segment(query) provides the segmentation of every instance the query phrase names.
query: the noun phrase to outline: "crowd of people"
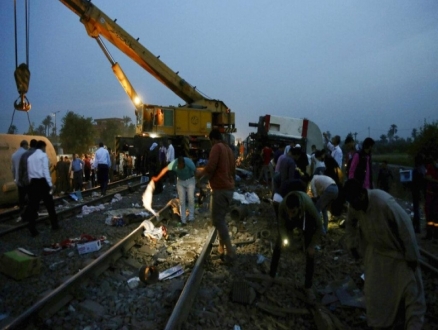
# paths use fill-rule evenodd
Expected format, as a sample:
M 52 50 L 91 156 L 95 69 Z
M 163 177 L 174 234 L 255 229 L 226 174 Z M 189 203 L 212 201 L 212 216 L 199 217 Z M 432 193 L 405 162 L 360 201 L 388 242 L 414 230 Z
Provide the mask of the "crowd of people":
M 302 147 L 295 142 L 277 145 L 274 151 L 268 144 L 254 153 L 260 160 L 260 170 L 255 175 L 259 182 L 272 189 L 273 205 L 278 225 L 278 237 L 275 244 L 271 261 L 270 276 L 276 277 L 281 253 L 290 253 L 290 243 L 297 229 L 301 234 L 306 259 L 304 289 L 310 300 L 314 299 L 313 280 L 316 250 L 323 248 L 324 236 L 329 235 L 328 220 L 328 211 L 336 218 L 344 209 L 348 210 L 345 222 L 347 246 L 353 257 L 363 261 L 365 269 L 365 296 L 368 324 L 374 328 L 382 328 L 391 327 L 402 319 L 406 329 L 420 329 L 423 324 L 426 307 L 420 267 L 418 265 L 420 257 L 416 234 L 420 232 L 420 197 L 425 196 L 426 235 L 423 239 L 438 241 L 438 155 L 432 152 L 427 163 L 423 154 L 417 157 L 411 185 L 414 204 L 414 219 L 409 215 L 390 194 L 390 182 L 394 179 L 386 161 L 382 162 L 376 176 L 377 189 L 374 184 L 372 153 L 374 139 L 367 137 L 359 147 L 351 137 L 346 138 L 343 146 L 345 154 L 341 146 L 341 139 L 338 135 L 330 139 L 323 133 L 325 141 L 324 146 L 320 151 L 313 145 L 311 155 L 306 155 Z
M 382 163 L 377 178 L 377 189 L 374 189 L 372 162 L 373 139 L 367 137 L 359 148 L 350 136 L 344 142 L 345 156 L 341 146 L 341 140 L 338 135 L 330 139 L 324 133 L 325 145 L 320 151 L 314 145 L 310 155 L 295 141 L 279 145 L 273 150 L 270 145 L 263 146 L 257 154 L 261 160 L 261 167 L 255 177 L 272 191 L 272 202 L 278 225 L 278 234 L 275 242 L 269 275 L 275 278 L 282 253 L 291 253 L 290 242 L 296 238 L 295 230 L 301 232 L 305 256 L 305 276 L 304 289 L 310 301 L 314 299 L 313 280 L 317 250 L 323 248 L 325 235 L 329 235 L 329 213 L 335 218 L 347 207 L 345 225 L 347 236 L 346 245 L 354 259 L 362 258 L 365 269 L 365 296 L 368 323 L 370 327 L 381 328 L 390 327 L 399 321 L 401 314 L 406 329 L 419 329 L 423 325 L 426 306 L 419 262 L 419 250 L 415 234 L 420 231 L 419 200 L 424 193 L 427 228 L 425 239 L 438 239 L 438 188 L 438 154 L 430 154 L 432 161 L 426 162 L 422 154 L 416 158 L 413 180 L 414 220 L 409 216 L 389 193 L 389 182 L 393 179 L 386 162 Z M 235 186 L 236 156 L 219 131 L 215 129 L 208 134 L 212 145 L 206 166 L 199 170 L 189 157 L 176 157 L 171 139 L 166 146 L 162 142 L 152 143 L 148 151 L 132 160 L 130 155 L 125 155 L 122 162 L 118 162 L 119 157 L 104 148 L 102 142 L 94 155 L 83 155 L 80 159 L 76 153 L 71 161 L 67 157 L 61 158 L 56 165 L 59 191 L 82 189 L 84 180 L 94 186 L 93 177 L 97 173 L 102 195 L 106 193 L 107 182 L 112 173 L 123 167 L 123 176 L 130 176 L 133 167 L 137 174 L 149 173 L 153 182 L 157 183 L 164 179 L 176 184 L 180 205 L 181 224 L 195 220 L 194 200 L 196 181 L 208 178 L 211 191 L 210 209 L 212 222 L 218 232 L 219 241 L 218 252 L 225 265 L 236 262 L 237 254 L 231 243 L 226 216 L 232 202 Z M 54 187 L 50 179 L 49 165 L 44 142 L 32 140 L 29 148 L 25 140 L 12 158 L 12 169 L 19 193 L 23 219 L 28 222 L 32 237 L 38 235 L 35 225 L 39 201 L 43 200 L 47 207 L 53 231 L 59 229 L 52 197 Z

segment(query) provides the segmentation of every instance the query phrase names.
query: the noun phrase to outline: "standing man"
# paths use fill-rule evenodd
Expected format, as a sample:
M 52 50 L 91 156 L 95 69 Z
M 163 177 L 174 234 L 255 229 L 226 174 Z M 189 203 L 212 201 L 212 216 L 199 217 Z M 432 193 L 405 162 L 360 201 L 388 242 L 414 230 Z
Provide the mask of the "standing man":
M 27 195 L 25 186 L 22 186 L 19 181 L 19 168 L 21 156 L 28 150 L 28 141 L 24 140 L 20 142 L 20 147 L 12 156 L 12 171 L 13 177 L 18 189 L 19 204 L 18 205 L 21 213 L 23 212 L 26 202 L 26 195 Z
M 342 169 L 343 152 L 339 145 L 341 141 L 341 140 L 339 135 L 334 136 L 331 140 L 331 141 L 328 140 L 328 136 L 326 132 L 324 132 L 323 135 L 325 139 L 327 147 L 331 152 L 331 156 L 335 159 L 340 169 Z
M 114 180 L 114 175 L 115 159 L 115 155 L 111 150 L 111 148 L 108 148 L 108 152 L 110 155 L 110 159 L 111 167 L 109 169 L 109 178 L 110 182 L 113 182 Z
M 272 178 L 274 173 L 271 173 L 269 165 L 273 154 L 273 150 L 267 145 L 265 145 L 260 154 L 260 155 L 262 159 L 262 167 L 259 178 L 259 182 L 262 182 L 262 177 L 265 181 L 266 185 L 268 185 L 270 181 L 269 178 L 273 179 Z
M 160 170 L 166 167 L 167 165 L 167 150 L 162 141 L 160 141 L 159 144 L 160 148 L 159 149 L 159 159 L 160 167 L 159 165 Z
M 78 154 L 73 154 L 73 159 L 71 163 L 71 172 L 73 172 L 73 191 L 82 191 L 83 176 L 83 172 L 84 162 L 80 159 Z
M 56 193 L 59 194 L 61 193 L 62 194 L 67 191 L 66 188 L 66 182 L 64 182 L 65 178 L 63 171 L 64 171 L 64 157 L 62 156 L 60 156 L 59 160 L 56 165 L 56 179 L 57 177 L 56 184 Z
M 371 154 L 372 148 L 375 142 L 372 138 L 368 137 L 363 141 L 361 150 L 355 153 L 352 159 L 351 164 L 349 169 L 348 178 L 358 180 L 362 184 L 365 189 L 373 189 L 372 159 Z
M 168 139 L 168 146 L 166 155 L 167 163 L 168 164 L 175 160 L 175 152 L 174 148 L 172 144 L 172 140 L 170 139 Z M 173 184 L 174 183 L 174 179 L 173 174 L 171 171 L 169 174 L 169 183 Z
M 23 215 L 23 219 L 29 223 L 29 229 L 33 238 L 39 234 L 36 228 L 37 211 L 38 211 L 40 201 L 43 200 L 45 206 L 49 215 L 52 230 L 56 230 L 60 229 L 57 218 L 52 194 L 55 187 L 53 187 L 49 170 L 49 160 L 46 153 L 46 143 L 41 140 L 37 142 L 35 151 L 27 160 L 28 177 L 30 182 L 29 189 L 29 205 L 26 209 Z
M 28 168 L 27 161 L 30 156 L 34 153 L 36 149 L 37 141 L 36 139 L 32 139 L 30 142 L 30 147 L 27 151 L 23 153 L 20 159 L 19 166 L 19 177 L 18 175 L 19 184 L 27 190 L 30 183 L 28 173 Z
M 211 201 L 211 214 L 212 222 L 218 232 L 219 240 L 218 253 L 222 255 L 226 263 L 232 263 L 236 256 L 232 246 L 227 224 L 225 220 L 226 213 L 229 211 L 230 204 L 232 200 L 234 191 L 235 165 L 234 156 L 232 151 L 222 139 L 222 136 L 218 129 L 213 129 L 209 135 L 212 145 L 207 166 L 196 171 L 196 177 L 208 176 L 210 185 L 212 190 Z
M 291 191 L 281 202 L 278 211 L 279 233 L 273 253 L 270 269 L 270 277 L 276 277 L 277 269 L 281 254 L 281 250 L 289 245 L 289 243 L 293 238 L 293 232 L 295 228 L 301 230 L 303 234 L 305 254 L 306 254 L 305 283 L 304 289 L 310 301 L 315 299 L 315 295 L 312 288 L 313 280 L 315 247 L 318 243 L 322 232 L 322 224 L 320 215 L 310 197 L 305 192 L 299 191 Z
M 177 188 L 180 204 L 180 209 L 181 223 L 186 226 L 186 193 L 188 198 L 189 210 L 189 222 L 194 221 L 194 214 L 195 210 L 194 205 L 194 197 L 196 182 L 194 175 L 195 175 L 196 167 L 192 160 L 189 158 L 180 156 L 177 160 L 172 161 L 168 166 L 163 168 L 160 173 L 156 176 L 152 177 L 152 180 L 155 182 L 159 181 L 168 171 L 172 171 L 176 173 L 177 181 Z
M 426 165 L 426 169 L 424 178 L 426 186 L 425 197 L 425 213 L 427 226 L 426 229 L 426 236 L 423 238 L 428 240 L 433 239 L 438 240 L 438 151 L 433 151 L 431 157 L 431 161 Z
M 391 328 L 397 320 L 396 318 L 399 307 L 404 308 L 404 329 L 422 329 L 426 307 L 420 268 L 418 264 L 420 255 L 415 235 L 410 217 L 391 195 L 381 190 L 366 190 L 361 183 L 354 179 L 349 179 L 344 186 L 346 198 L 349 203 L 349 209 L 346 223 L 347 245 L 355 258 L 362 254 L 365 270 L 365 285 L 364 289 L 368 326 L 378 328 Z
M 99 147 L 95 153 L 95 158 L 93 164 L 93 168 L 97 170 L 97 176 L 101 191 L 101 195 L 105 197 L 108 184 L 108 178 L 109 170 L 111 166 L 110 156 L 108 152 L 104 147 L 104 143 L 100 142 Z

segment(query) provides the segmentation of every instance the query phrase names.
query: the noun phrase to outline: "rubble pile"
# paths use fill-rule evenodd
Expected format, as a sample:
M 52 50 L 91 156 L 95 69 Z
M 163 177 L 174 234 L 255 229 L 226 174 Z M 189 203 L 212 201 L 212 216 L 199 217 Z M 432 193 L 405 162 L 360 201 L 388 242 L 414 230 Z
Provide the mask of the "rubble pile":
M 169 185 L 162 194 L 153 196 L 153 210 L 159 210 L 172 198 L 172 211 L 163 212 L 156 223 L 143 222 L 147 218 L 142 203 L 143 190 L 135 192 L 115 202 L 104 204 L 101 210 L 63 221 L 61 231 L 52 233 L 47 227 L 38 238 L 30 240 L 26 232 L 17 232 L 2 238 L 1 254 L 20 246 L 41 256 L 41 274 L 17 282 L 1 273 L 0 278 L 3 284 L 0 293 L 0 316 L 17 316 L 43 295 L 70 277 L 138 226 L 143 225 L 145 233 L 132 249 L 109 269 L 76 289 L 67 305 L 46 320 L 41 329 L 162 329 L 200 253 L 211 226 L 208 208 L 208 198 L 197 205 L 195 221 L 181 227 L 176 205 L 177 192 L 174 186 Z M 227 217 L 231 238 L 237 252 L 237 259 L 233 265 L 224 265 L 219 257 L 215 244 L 203 278 L 200 291 L 193 305 L 184 329 L 327 329 L 332 328 L 367 329 L 363 292 L 364 281 L 362 264 L 351 258 L 344 248 L 344 229 L 340 227 L 342 217 L 330 222 L 328 234 L 324 236 L 317 252 L 314 282 L 316 302 L 309 301 L 303 291 L 305 259 L 299 236 L 282 255 L 277 276 L 274 280 L 268 276 L 273 247 L 277 233 L 277 226 L 268 187 L 257 183 L 249 176 L 242 176 L 236 188 L 236 198 L 232 208 L 236 213 Z M 81 255 L 74 249 L 66 248 L 47 255 L 41 255 L 46 242 L 57 243 L 69 237 L 77 237 L 84 233 L 96 237 L 103 237 L 101 250 Z M 438 313 L 438 281 L 434 276 L 423 271 L 428 307 L 426 329 L 433 329 Z M 147 266 L 161 274 L 171 274 L 153 281 L 141 280 Z M 122 226 L 106 225 L 115 217 L 128 220 Z M 438 245 L 431 244 L 423 247 L 433 253 L 438 253 Z M 240 196 L 249 197 L 249 203 Z M 36 328 L 29 324 L 28 329 Z M 409 208 L 409 203 L 403 206 Z

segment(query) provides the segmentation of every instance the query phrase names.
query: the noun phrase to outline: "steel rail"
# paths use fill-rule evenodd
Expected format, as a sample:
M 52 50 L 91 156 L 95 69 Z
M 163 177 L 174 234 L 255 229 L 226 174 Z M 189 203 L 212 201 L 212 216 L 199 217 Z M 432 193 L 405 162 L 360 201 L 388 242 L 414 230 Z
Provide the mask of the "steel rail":
M 212 229 L 202 250 L 199 257 L 196 262 L 180 296 L 166 325 L 165 330 L 172 330 L 179 329 L 182 324 L 187 318 L 193 303 L 197 295 L 199 288 L 205 269 L 205 262 L 209 256 L 214 242 L 217 235 L 216 229 Z
M 108 192 L 107 195 L 96 198 L 92 200 L 86 201 L 81 202 L 67 209 L 57 211 L 58 220 L 62 220 L 63 218 L 71 216 L 75 214 L 79 213 L 84 205 L 95 205 L 111 199 L 115 194 L 122 193 L 132 190 L 144 185 L 144 183 L 132 184 L 128 181 L 127 187 L 118 191 Z M 29 225 L 25 222 L 14 225 L 8 226 L 9 227 L 0 231 L 0 237 L 1 237 L 10 233 L 21 230 L 27 227 Z M 49 220 L 49 216 L 39 217 L 36 221 L 36 223 L 41 223 Z M 119 183 L 118 187 L 127 182 Z M 114 186 L 111 188 L 115 188 Z
M 4 221 L 8 219 L 12 219 L 16 217 L 20 214 L 20 210 L 17 208 L 13 208 L 15 209 L 11 209 L 1 212 L 0 213 L 0 221 Z M 132 177 L 127 179 L 118 180 L 108 184 L 108 189 L 113 189 L 122 185 L 131 183 L 137 180 L 142 177 Z M 89 197 L 93 194 L 91 193 L 100 191 L 100 187 L 96 187 L 82 191 L 82 197 Z M 69 197 L 69 194 L 65 194 L 58 197 L 54 197 L 55 204 L 61 204 L 62 200 Z M 43 205 L 42 201 L 39 205 Z
M 23 327 L 27 321 L 46 308 L 60 300 L 64 297 L 68 295 L 69 291 L 76 286 L 81 283 L 87 278 L 100 275 L 104 271 L 113 263 L 127 252 L 135 243 L 135 239 L 141 236 L 144 229 L 140 224 L 140 226 L 88 265 L 45 296 L 9 323 L 2 328 L 3 330 L 16 329 L 23 329 Z M 158 211 L 159 214 L 172 205 L 170 200 L 163 208 Z M 156 216 L 153 216 L 147 220 L 153 221 Z

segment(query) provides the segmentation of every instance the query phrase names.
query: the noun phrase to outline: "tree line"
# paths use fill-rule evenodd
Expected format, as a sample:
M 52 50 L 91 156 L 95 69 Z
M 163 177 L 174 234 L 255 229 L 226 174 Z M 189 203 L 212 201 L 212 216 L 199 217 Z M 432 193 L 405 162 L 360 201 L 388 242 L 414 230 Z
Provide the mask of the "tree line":
M 130 117 L 124 116 L 121 121 L 113 120 L 106 121 L 104 129 L 99 130 L 92 117 L 87 117 L 79 115 L 72 111 L 68 111 L 61 119 L 60 129 L 56 128 L 52 116 L 48 115 L 37 127 L 33 122 L 30 126 L 28 131 L 23 134 L 28 135 L 38 135 L 47 137 L 53 142 L 59 142 L 65 153 L 82 153 L 95 146 L 98 142 L 102 141 L 108 147 L 115 150 L 115 136 L 135 136 L 135 126 Z M 15 125 L 11 125 L 8 130 L 8 134 L 18 134 L 18 130 Z M 60 132 L 57 135 L 56 129 Z

